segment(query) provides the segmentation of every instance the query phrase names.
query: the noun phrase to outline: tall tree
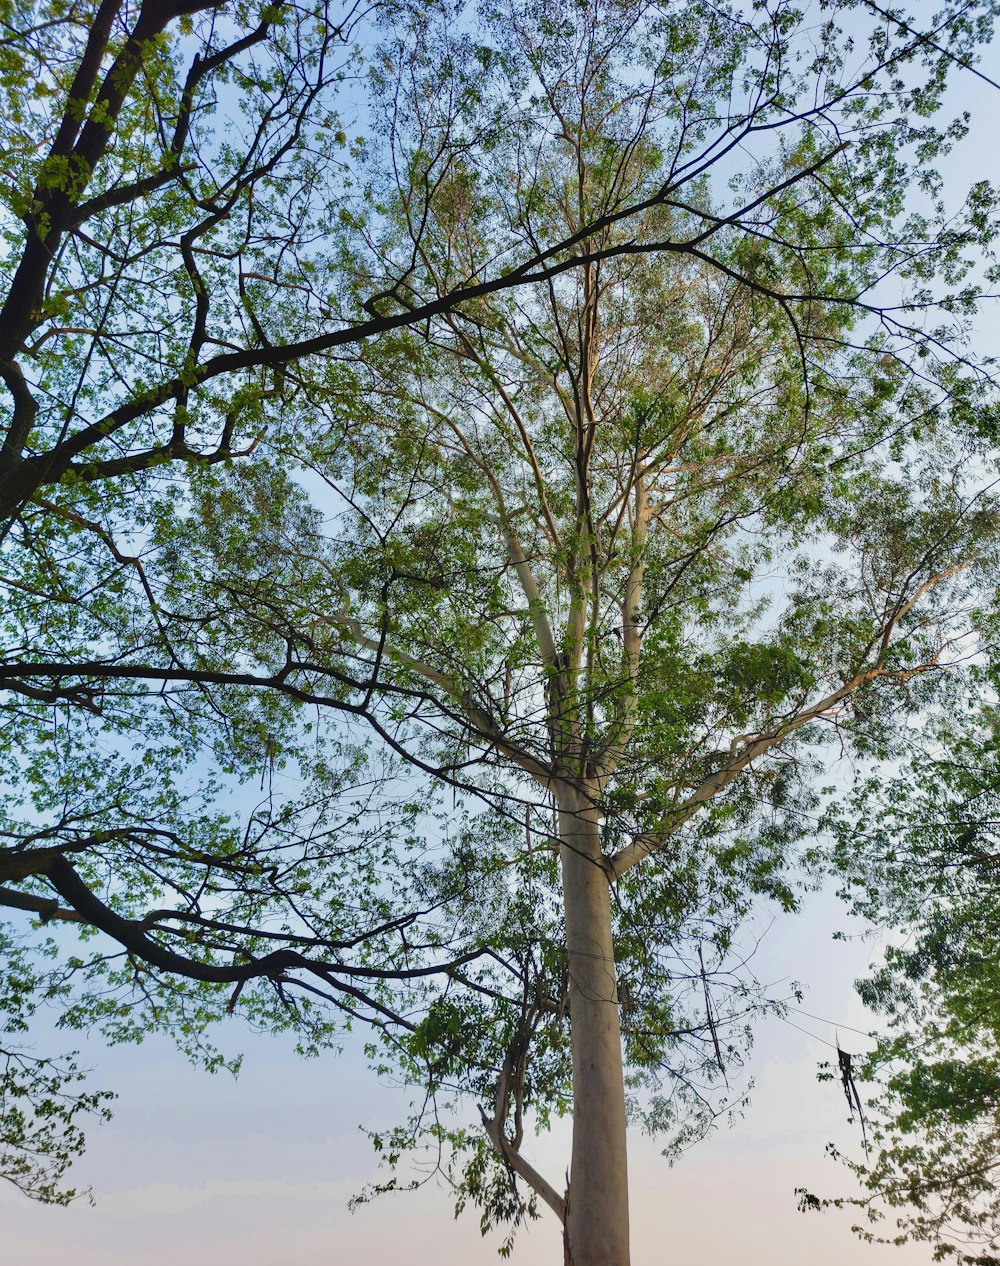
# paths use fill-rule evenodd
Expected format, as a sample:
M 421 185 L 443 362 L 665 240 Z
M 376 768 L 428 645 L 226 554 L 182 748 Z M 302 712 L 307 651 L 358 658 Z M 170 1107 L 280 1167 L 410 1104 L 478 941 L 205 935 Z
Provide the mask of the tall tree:
M 796 834 L 802 746 L 832 720 L 863 728 L 901 690 L 938 675 L 956 595 L 989 556 L 992 515 L 940 473 L 956 456 L 948 415 L 978 409 L 975 369 L 949 353 L 955 314 L 975 301 L 962 273 L 967 250 L 990 238 L 991 191 L 981 185 L 948 222 L 930 164 L 946 138 L 929 123 L 949 66 L 988 34 L 992 5 L 946 9 L 930 31 L 880 16 L 860 54 L 834 18 L 860 23 L 867 6 L 837 5 L 817 37 L 790 8 L 644 5 L 386 9 L 366 146 L 348 142 L 330 99 L 353 65 L 342 50 L 361 14 L 115 3 L 11 14 L 6 90 L 7 239 L 0 359 L 10 410 L 0 476 L 7 590 L 3 683 L 17 783 L 5 798 L 0 900 L 9 908 L 98 930 L 125 957 L 73 956 L 33 992 L 104 972 L 68 1016 L 137 1037 L 153 1017 L 198 1047 L 207 1020 L 237 1008 L 323 1043 L 339 1014 L 378 1025 L 390 1052 L 434 1091 L 453 1084 L 486 1100 L 485 1126 L 458 1181 L 492 1221 L 525 1215 L 507 1180 L 518 1174 L 564 1219 L 571 1262 L 624 1263 L 628 1256 L 622 1011 L 629 1077 L 655 1082 L 687 1037 L 726 1065 L 709 977 L 741 911 L 762 892 L 793 905 L 782 867 Z M 447 823 L 419 865 L 404 845 L 427 827 L 428 805 L 336 735 L 306 735 L 302 705 L 365 722 L 391 756 L 498 809 Z M 574 1106 L 570 1197 L 535 1175 L 518 1150 L 526 1110 L 545 1116 Z M 217 807 L 239 781 L 269 792 L 241 818 Z M 763 615 L 776 570 L 788 576 L 783 602 Z M 925 215 L 907 217 L 908 182 L 923 190 Z M 191 769 L 209 753 L 213 772 L 192 792 Z M 306 789 L 282 803 L 282 768 Z M 317 474 L 337 491 L 310 507 Z M 669 1118 L 670 1095 L 651 1101 L 653 1122 Z M 922 288 L 902 307 L 895 278 Z
M 927 375 L 914 376 L 888 325 L 869 333 L 858 302 L 900 258 L 898 239 L 883 254 L 888 183 L 898 183 L 898 137 L 865 136 L 855 161 L 841 135 L 824 148 L 813 125 L 743 178 L 741 211 L 714 209 L 707 189 L 643 199 L 683 167 L 689 137 L 653 31 L 661 15 L 595 7 L 572 14 L 504 7 L 503 83 L 534 94 L 523 139 L 511 123 L 489 166 L 442 160 L 429 203 L 414 197 L 413 164 L 429 165 L 430 140 L 450 117 L 453 68 L 436 43 L 392 105 L 407 122 L 395 133 L 402 187 L 386 195 L 384 250 L 406 277 L 386 299 L 416 305 L 445 290 L 512 227 L 537 244 L 577 237 L 587 258 L 572 275 L 446 315 L 380 369 L 366 435 L 357 404 L 341 418 L 319 389 L 316 466 L 333 484 L 340 516 L 350 525 L 325 559 L 331 586 L 315 616 L 343 655 L 361 655 L 410 694 L 401 717 L 433 746 L 435 768 L 474 786 L 476 765 L 510 769 L 520 799 L 550 798 L 561 875 L 548 877 L 565 926 L 566 999 L 544 979 L 527 992 L 540 998 L 507 1048 L 486 1129 L 499 1153 L 565 1221 L 568 1262 L 628 1261 L 625 1078 L 655 1069 L 676 1033 L 655 1016 L 671 981 L 657 948 L 657 914 L 675 907 L 692 867 L 691 842 L 754 890 L 774 888 L 787 846 L 803 826 L 805 749 L 826 723 L 863 752 L 887 713 L 918 712 L 961 632 L 963 597 L 994 553 L 995 511 L 989 498 L 968 495 L 977 472 Z M 536 1043 L 545 1059 L 557 1040 L 537 1012 L 568 1016 L 574 1126 L 569 1192 L 560 1196 L 517 1152 Z M 677 58 L 707 46 L 728 67 L 725 27 L 714 40 L 701 25 L 670 24 Z M 623 995 L 640 1040 L 623 1044 L 619 1018 Z M 969 404 L 950 367 L 940 367 L 958 409 Z M 930 421 L 935 442 L 916 443 Z M 618 214 L 645 201 L 643 216 Z

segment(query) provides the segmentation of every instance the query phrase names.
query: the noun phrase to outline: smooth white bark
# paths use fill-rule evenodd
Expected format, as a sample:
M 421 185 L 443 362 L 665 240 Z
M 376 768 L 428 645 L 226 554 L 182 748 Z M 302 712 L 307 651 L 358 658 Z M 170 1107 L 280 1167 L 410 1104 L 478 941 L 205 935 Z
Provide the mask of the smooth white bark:
M 599 829 L 595 810 L 585 789 L 562 785 L 558 792 L 566 936 L 569 959 L 569 988 L 574 1100 L 572 1155 L 566 1217 L 566 1261 L 569 1266 L 629 1266 L 629 1225 L 625 1099 L 617 985 L 612 934 L 610 888 L 601 860 Z

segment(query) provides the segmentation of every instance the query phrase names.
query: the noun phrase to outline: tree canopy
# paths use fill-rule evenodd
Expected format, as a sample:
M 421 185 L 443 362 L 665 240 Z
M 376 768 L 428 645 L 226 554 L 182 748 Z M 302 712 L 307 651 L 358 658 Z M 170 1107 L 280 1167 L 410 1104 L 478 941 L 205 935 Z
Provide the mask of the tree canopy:
M 0 811 L 0 903 L 19 913 L 6 936 L 8 1030 L 23 1030 L 42 1000 L 121 1041 L 160 1027 L 212 1064 L 206 1026 L 237 1011 L 321 1051 L 350 1023 L 371 1025 L 375 1065 L 392 1062 L 427 1093 L 425 1108 L 380 1145 L 393 1163 L 423 1138 L 488 1226 L 520 1222 L 542 1200 L 561 1218 L 574 1264 L 627 1262 L 626 1109 L 685 1143 L 719 1111 L 708 1086 L 741 1058 L 752 1013 L 770 1005 L 738 962 L 738 923 L 764 900 L 795 908 L 794 872 L 815 828 L 816 777 L 834 744 L 869 762 L 894 758 L 906 716 L 951 715 L 960 658 L 987 629 L 982 593 L 995 562 L 997 515 L 984 477 L 996 435 L 991 380 L 961 341 L 979 297 L 975 262 L 995 230 L 988 184 L 953 199 L 933 163 L 964 131 L 937 114 L 948 74 L 990 36 L 993 4 L 946 6 L 931 27 L 863 4 L 828 4 L 820 27 L 784 4 L 384 6 L 377 10 L 106 2 L 40 5 L 3 14 L 4 238 L 0 360 L 8 418 L 0 457 L 5 643 L 0 668 L 9 774 Z M 75 1116 L 102 1103 L 72 1090 L 73 1066 L 37 1064 L 5 1037 L 8 1094 L 44 1105 L 50 1078 L 68 1094 L 62 1105 L 12 1118 L 10 1177 L 49 1199 L 79 1139 Z M 560 1192 L 521 1156 L 523 1129 L 570 1111 L 575 1126 L 569 1191 Z M 479 1102 L 482 1126 L 425 1110 L 455 1098 Z

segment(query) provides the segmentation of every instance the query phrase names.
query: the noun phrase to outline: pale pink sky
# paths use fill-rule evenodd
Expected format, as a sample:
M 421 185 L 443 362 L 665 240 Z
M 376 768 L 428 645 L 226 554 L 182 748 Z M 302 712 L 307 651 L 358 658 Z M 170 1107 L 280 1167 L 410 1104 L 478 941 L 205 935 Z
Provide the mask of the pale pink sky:
M 120 1091 L 114 1122 L 91 1131 L 91 1146 L 77 1177 L 93 1185 L 97 1207 L 46 1208 L 29 1203 L 11 1188 L 0 1189 L 0 1263 L 9 1266 L 227 1266 L 322 1266 L 342 1262 L 406 1262 L 408 1266 L 464 1266 L 497 1262 L 494 1239 L 482 1240 L 474 1213 L 453 1221 L 449 1194 L 432 1183 L 420 1193 L 386 1196 L 352 1214 L 345 1207 L 350 1196 L 377 1176 L 373 1154 L 357 1126 L 391 1124 L 404 1100 L 397 1089 L 376 1083 L 353 1048 L 320 1061 L 298 1062 L 282 1041 L 247 1037 L 234 1028 L 233 1038 L 249 1055 L 239 1080 L 193 1071 L 164 1041 L 106 1053 L 97 1045 L 87 1050 L 99 1081 Z M 847 1192 L 848 1175 L 822 1155 L 826 1141 L 857 1147 L 839 1084 L 816 1082 L 816 1065 L 831 1049 L 789 1025 L 774 1021 L 762 1030 L 753 1060 L 757 1089 L 747 1118 L 695 1148 L 671 1169 L 651 1141 L 636 1134 L 631 1153 L 635 1266 L 656 1266 L 661 1262 L 740 1262 L 740 1266 L 884 1266 L 930 1263 L 930 1249 L 873 1249 L 852 1237 L 848 1215 L 797 1213 L 793 1191 L 800 1184 L 831 1194 Z M 833 942 L 828 937 L 840 913 L 833 899 L 813 896 L 800 917 L 772 927 L 756 964 L 767 980 L 812 977 L 804 1007 L 827 1023 L 794 1014 L 793 1021 L 830 1043 L 838 1032 L 844 1048 L 858 1050 L 863 1041 L 845 1026 L 868 1026 L 851 984 L 865 970 L 872 949 L 862 942 Z M 553 1266 L 561 1260 L 560 1231 L 548 1213 L 515 1247 L 516 1266 Z M 538 1165 L 558 1186 L 568 1160 L 564 1131 L 534 1145 Z

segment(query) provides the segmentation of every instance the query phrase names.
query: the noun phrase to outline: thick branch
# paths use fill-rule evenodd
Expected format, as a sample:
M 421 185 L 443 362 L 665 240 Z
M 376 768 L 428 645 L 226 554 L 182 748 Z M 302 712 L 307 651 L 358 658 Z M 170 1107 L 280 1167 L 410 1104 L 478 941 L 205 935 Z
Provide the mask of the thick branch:
M 612 882 L 628 870 L 649 855 L 658 851 L 675 832 L 706 803 L 731 784 L 753 761 L 784 741 L 799 728 L 831 712 L 844 700 L 863 686 L 879 678 L 898 679 L 932 669 L 936 665 L 926 665 L 920 668 L 894 672 L 878 666 L 856 675 L 840 688 L 804 709 L 769 733 L 761 734 L 752 739 L 738 738 L 731 743 L 729 763 L 705 778 L 686 801 L 681 804 L 663 827 L 641 833 L 629 844 L 602 862 Z
M 565 1201 L 551 1185 L 507 1140 L 500 1125 L 495 1118 L 491 1118 L 480 1108 L 485 1130 L 498 1153 L 514 1172 L 518 1174 L 549 1206 L 559 1219 L 564 1224 L 566 1210 Z
M 44 923 L 53 919 L 70 922 L 87 923 L 85 917 L 73 910 L 64 908 L 54 899 L 45 898 L 0 886 L 0 906 L 27 911 L 40 915 Z

